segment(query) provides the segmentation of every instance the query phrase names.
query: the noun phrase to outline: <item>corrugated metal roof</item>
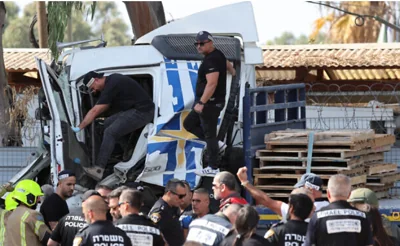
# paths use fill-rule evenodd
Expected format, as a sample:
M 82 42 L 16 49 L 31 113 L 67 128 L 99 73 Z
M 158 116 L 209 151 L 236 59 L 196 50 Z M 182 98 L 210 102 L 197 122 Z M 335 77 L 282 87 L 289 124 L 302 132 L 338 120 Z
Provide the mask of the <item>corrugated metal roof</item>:
M 400 80 L 400 69 L 383 68 L 381 69 L 332 69 L 324 69 L 322 80 L 336 80 L 334 81 L 342 80 L 355 80 L 359 81 L 364 80 Z M 270 70 L 256 69 L 256 76 L 258 81 L 275 81 L 294 80 L 296 76 L 296 70 L 292 69 L 280 69 Z M 317 70 L 315 69 L 309 71 L 309 76 L 304 79 L 305 82 L 310 81 L 315 81 L 315 77 L 317 76 Z
M 400 45 L 395 43 L 377 44 L 369 44 L 338 44 L 316 45 L 293 45 L 271 46 L 263 46 L 264 54 L 263 52 L 264 64 L 259 68 L 291 68 L 306 67 L 310 68 L 337 67 L 391 67 L 396 67 L 400 68 Z
M 35 57 L 42 59 L 47 63 L 51 63 L 51 54 L 49 49 L 20 49 L 12 48 L 14 49 L 7 48 L 3 49 L 4 59 L 6 71 L 23 71 L 21 72 L 35 71 L 37 70 L 36 66 Z

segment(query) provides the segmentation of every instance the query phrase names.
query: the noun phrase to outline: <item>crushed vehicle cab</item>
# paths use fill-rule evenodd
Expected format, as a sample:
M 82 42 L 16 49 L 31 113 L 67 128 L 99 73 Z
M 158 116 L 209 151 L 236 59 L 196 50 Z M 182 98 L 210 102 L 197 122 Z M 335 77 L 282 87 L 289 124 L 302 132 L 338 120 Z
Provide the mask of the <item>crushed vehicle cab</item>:
M 79 125 L 87 112 L 95 105 L 98 98 L 85 89 L 82 82 L 85 74 L 90 71 L 102 72 L 106 76 L 116 72 L 134 78 L 153 99 L 155 106 L 155 114 L 152 122 L 130 134 L 129 146 L 116 146 L 106 168 L 101 184 L 112 185 L 135 181 L 161 187 L 171 178 L 185 179 L 193 188 L 199 184 L 200 178 L 194 172 L 203 168 L 205 143 L 186 131 L 182 122 L 192 108 L 197 77 L 197 71 L 203 57 L 198 53 L 194 44 L 196 33 L 205 29 L 214 35 L 216 47 L 222 51 L 237 71 L 236 76 L 227 75 L 226 104 L 220 115 L 218 126 L 218 139 L 225 141 L 230 148 L 221 155 L 221 161 L 227 163 L 235 154 L 243 157 L 243 148 L 233 148 L 233 144 L 241 141 L 239 132 L 241 127 L 242 101 L 245 84 L 249 83 L 251 87 L 255 86 L 255 64 L 262 64 L 262 51 L 256 44 L 258 36 L 251 2 L 242 2 L 205 11 L 174 21 L 151 32 L 138 39 L 133 46 L 113 47 L 104 47 L 104 41 L 95 47 L 73 47 L 82 42 L 58 45 L 63 51 L 56 62 L 48 64 L 37 58 L 37 64 L 43 86 L 39 98 L 39 108 L 36 114 L 41 121 L 43 137 L 43 145 L 40 157 L 16 175 L 10 182 L 14 184 L 22 179 L 38 177 L 41 183 L 58 184 L 57 175 L 61 170 L 68 169 L 73 170 L 77 176 L 77 191 L 83 191 L 94 186 L 98 183 L 84 173 L 82 166 L 88 167 L 94 165 L 102 139 L 103 123 L 108 115 L 104 114 L 81 132 L 74 133 L 70 127 Z M 235 158 L 238 165 L 243 165 L 242 159 Z

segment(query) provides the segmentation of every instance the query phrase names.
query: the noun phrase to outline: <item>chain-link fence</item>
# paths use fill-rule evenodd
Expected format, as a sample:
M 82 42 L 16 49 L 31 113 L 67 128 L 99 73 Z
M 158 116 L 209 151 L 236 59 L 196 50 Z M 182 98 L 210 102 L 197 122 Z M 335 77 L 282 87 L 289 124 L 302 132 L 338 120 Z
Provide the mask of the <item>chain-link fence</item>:
M 19 134 L 8 137 L 8 146 L 0 147 L 0 184 L 4 183 L 8 181 L 18 172 L 29 164 L 35 159 L 37 158 L 35 149 L 36 150 L 39 144 L 41 137 L 41 132 L 40 127 L 36 126 L 31 126 L 28 128 L 23 126 Z

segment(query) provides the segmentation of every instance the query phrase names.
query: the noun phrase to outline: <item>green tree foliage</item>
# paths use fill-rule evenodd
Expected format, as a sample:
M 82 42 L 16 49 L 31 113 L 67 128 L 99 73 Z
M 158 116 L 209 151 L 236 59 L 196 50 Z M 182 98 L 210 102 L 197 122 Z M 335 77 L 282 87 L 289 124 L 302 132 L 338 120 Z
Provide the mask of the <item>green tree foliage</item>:
M 104 39 L 108 42 L 107 46 L 114 46 L 129 45 L 131 38 L 128 32 L 130 30 L 128 24 L 121 18 L 121 14 L 114 2 L 97 2 L 93 21 L 91 18 L 91 13 L 87 11 L 80 11 L 72 9 L 71 13 L 72 21 L 72 40 L 75 41 L 84 40 L 96 37 L 97 38 L 104 34 Z M 6 18 L 7 22 L 3 38 L 3 44 L 4 48 L 33 48 L 29 40 L 29 29 L 32 19 L 36 12 L 35 2 L 27 4 L 22 11 L 15 2 L 6 2 L 7 14 Z M 67 41 L 67 30 L 64 30 L 64 42 Z M 37 27 L 35 24 L 35 35 L 38 39 L 37 31 Z
M 314 44 L 329 43 L 329 39 L 328 41 L 327 38 L 326 34 L 322 33 L 322 32 L 318 34 L 316 40 L 310 40 L 307 36 L 303 34 L 297 37 L 292 33 L 290 32 L 283 32 L 280 36 L 276 37 L 272 40 L 267 41 L 266 44 L 269 45 L 293 45 L 310 44 Z
M 6 16 L 6 20 L 8 24 L 5 29 L 3 39 L 3 48 L 33 48 L 29 40 L 29 27 L 36 10 L 35 9 L 35 3 L 31 3 L 25 6 L 23 12 L 22 17 L 18 17 L 20 10 L 17 5 L 13 2 L 6 2 L 7 13 Z M 9 14 L 9 7 L 14 10 Z
M 114 46 L 131 45 L 131 37 L 128 36 L 129 27 L 120 16 L 122 16 L 115 3 L 116 2 L 98 2 L 96 7 L 96 11 L 94 20 L 95 24 L 94 32 L 96 37 L 100 37 L 103 33 L 104 37 L 104 40 L 107 41 L 107 46 Z

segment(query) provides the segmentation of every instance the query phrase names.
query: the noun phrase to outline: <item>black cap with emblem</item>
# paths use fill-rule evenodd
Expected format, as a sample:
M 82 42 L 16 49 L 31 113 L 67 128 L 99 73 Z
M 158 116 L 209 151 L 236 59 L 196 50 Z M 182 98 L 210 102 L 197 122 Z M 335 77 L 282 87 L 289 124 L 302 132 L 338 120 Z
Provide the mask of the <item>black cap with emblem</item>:
M 214 41 L 214 38 L 213 37 L 209 32 L 205 31 L 200 31 L 197 35 L 196 37 L 196 41 Z

